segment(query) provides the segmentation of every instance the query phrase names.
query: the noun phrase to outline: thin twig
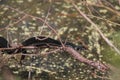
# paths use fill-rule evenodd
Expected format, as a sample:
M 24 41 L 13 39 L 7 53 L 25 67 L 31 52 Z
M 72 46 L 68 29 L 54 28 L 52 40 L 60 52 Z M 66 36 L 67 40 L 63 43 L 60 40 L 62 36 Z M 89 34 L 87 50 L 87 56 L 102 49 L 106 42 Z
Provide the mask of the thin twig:
M 43 24 L 39 34 L 41 34 L 44 28 L 45 24 L 45 22 L 47 22 L 48 17 L 50 13 L 51 7 L 50 8 L 51 4 L 50 3 L 49 9 L 48 7 L 48 11 Z
M 59 40 L 61 43 L 63 47 L 65 47 L 64 44 L 63 44 L 61 39 L 60 36 L 59 36 L 57 31 L 46 22 L 45 23 L 44 19 L 41 18 L 36 16 L 31 15 L 19 10 L 9 6 L 5 6 L 8 7 L 10 9 L 11 9 L 21 14 L 27 15 L 28 16 L 32 18 L 34 18 L 43 22 L 47 27 L 51 29 L 54 33 L 55 34 L 57 35 Z
M 5 28 L 1 28 L 0 31 L 1 31 L 8 28 L 9 27 L 19 23 L 19 22 L 23 21 L 23 18 L 24 20 L 27 16 L 25 14 L 24 16 L 15 22 L 13 23 L 12 24 L 10 20 L 10 22 Z
M 102 32 L 95 23 L 82 12 L 72 0 L 70 0 L 75 9 L 79 12 L 79 14 L 83 16 L 87 21 L 93 25 L 96 30 L 105 41 L 110 47 L 112 47 L 120 56 L 120 52 L 118 48 L 114 45 L 112 43 L 108 38 L 106 38 Z
M 119 16 L 120 16 L 120 12 L 118 12 L 118 11 L 111 8 L 107 6 L 103 5 L 96 4 L 98 5 L 91 3 L 86 3 L 89 5 L 94 6 L 101 7 L 106 9 Z

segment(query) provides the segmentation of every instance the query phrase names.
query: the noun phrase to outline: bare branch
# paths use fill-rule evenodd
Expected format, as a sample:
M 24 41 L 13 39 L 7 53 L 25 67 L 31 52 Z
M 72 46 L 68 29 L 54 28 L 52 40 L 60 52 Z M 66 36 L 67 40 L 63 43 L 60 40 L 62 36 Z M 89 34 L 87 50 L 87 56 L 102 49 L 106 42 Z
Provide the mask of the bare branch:
M 12 24 L 10 20 L 10 22 L 5 28 L 1 28 L 0 31 L 1 31 L 8 28 L 9 27 L 19 23 L 19 22 L 23 21 L 23 18 L 24 20 L 27 16 L 25 14 L 24 16 L 15 22 L 13 23 Z
M 8 7 L 10 9 L 11 9 L 21 14 L 26 15 L 32 18 L 34 18 L 41 21 L 42 22 L 49 28 L 55 33 L 53 34 L 56 34 L 57 35 L 59 40 L 61 43 L 63 47 L 65 47 L 64 44 L 63 44 L 61 39 L 60 36 L 59 36 L 57 31 L 47 23 L 48 22 L 43 19 L 39 17 L 31 15 L 19 10 L 9 6 L 5 6 Z
M 66 51 L 72 55 L 73 57 L 81 62 L 85 63 L 92 66 L 97 68 L 98 70 L 102 71 L 106 71 L 108 68 L 108 66 L 99 62 L 95 62 L 91 60 L 89 60 L 86 58 L 85 58 L 72 48 L 70 47 L 65 47 L 65 51 Z
M 79 12 L 79 14 L 83 16 L 87 21 L 93 25 L 96 30 L 105 41 L 110 47 L 112 47 L 120 56 L 120 50 L 113 44 L 112 43 L 108 38 L 106 38 L 102 32 L 95 23 L 82 12 L 77 6 L 78 5 L 74 5 L 76 4 L 71 0 L 70 0 L 75 9 Z

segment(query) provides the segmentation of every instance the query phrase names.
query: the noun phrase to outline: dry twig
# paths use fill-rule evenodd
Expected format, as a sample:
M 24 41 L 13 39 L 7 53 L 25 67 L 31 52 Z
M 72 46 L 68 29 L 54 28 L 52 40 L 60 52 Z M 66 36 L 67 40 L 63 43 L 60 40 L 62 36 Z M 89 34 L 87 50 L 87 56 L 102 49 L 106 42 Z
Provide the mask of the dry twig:
M 106 38 L 102 32 L 95 23 L 82 12 L 72 0 L 70 0 L 75 9 L 79 12 L 79 14 L 83 16 L 87 21 L 93 25 L 96 30 L 105 41 L 110 47 L 112 47 L 120 56 L 120 50 L 113 44 L 112 43 L 107 37 Z

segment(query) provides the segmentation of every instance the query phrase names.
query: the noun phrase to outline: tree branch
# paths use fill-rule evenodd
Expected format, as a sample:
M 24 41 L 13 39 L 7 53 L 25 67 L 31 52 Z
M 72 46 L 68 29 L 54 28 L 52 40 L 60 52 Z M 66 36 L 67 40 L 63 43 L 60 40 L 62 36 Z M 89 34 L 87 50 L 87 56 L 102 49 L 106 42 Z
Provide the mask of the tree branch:
M 89 60 L 81 55 L 76 51 L 72 48 L 70 47 L 65 47 L 65 51 L 66 51 L 73 56 L 73 57 L 81 62 L 85 63 L 91 66 L 95 67 L 99 70 L 104 72 L 104 71 L 108 70 L 108 66 L 99 62 L 95 62 L 91 60 Z
M 74 5 L 76 4 L 71 0 L 70 0 L 75 9 L 79 12 L 79 14 L 83 16 L 87 21 L 93 25 L 96 30 L 105 41 L 110 47 L 112 47 L 120 56 L 120 50 L 113 44 L 112 43 L 108 38 L 106 38 L 102 32 L 95 23 L 82 12 L 77 6 L 78 5 Z

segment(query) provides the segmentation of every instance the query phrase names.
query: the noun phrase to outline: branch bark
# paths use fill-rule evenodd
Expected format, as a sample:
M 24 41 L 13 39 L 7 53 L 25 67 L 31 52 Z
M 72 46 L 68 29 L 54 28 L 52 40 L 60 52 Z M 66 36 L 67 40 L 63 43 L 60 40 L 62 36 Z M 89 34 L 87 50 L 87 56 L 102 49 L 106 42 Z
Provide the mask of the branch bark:
M 98 69 L 99 70 L 104 72 L 105 71 L 109 69 L 107 65 L 104 64 L 99 62 L 95 62 L 86 58 L 81 55 L 76 51 L 72 48 L 70 47 L 65 47 L 65 51 L 66 51 L 73 56 L 73 57 L 81 62 L 85 63 Z

